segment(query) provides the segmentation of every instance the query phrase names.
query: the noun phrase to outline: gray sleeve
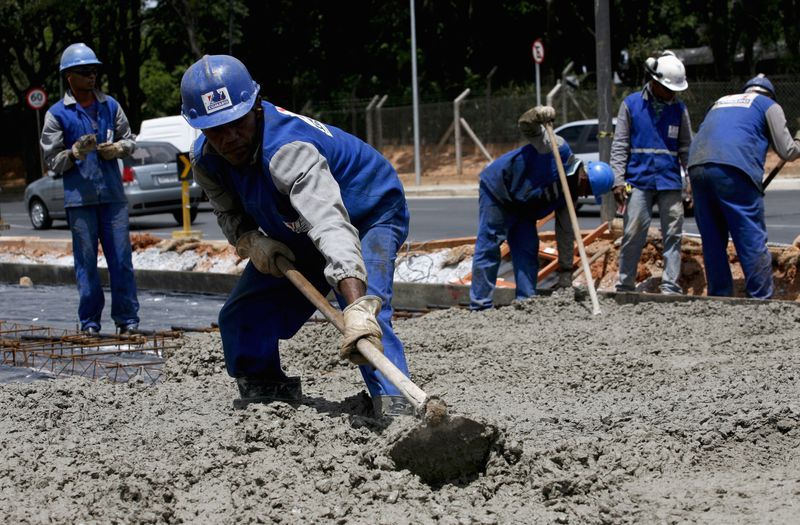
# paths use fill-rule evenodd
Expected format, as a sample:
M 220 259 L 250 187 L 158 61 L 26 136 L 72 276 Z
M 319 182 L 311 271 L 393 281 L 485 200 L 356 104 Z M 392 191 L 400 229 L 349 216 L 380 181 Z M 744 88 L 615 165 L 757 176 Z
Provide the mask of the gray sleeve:
M 684 168 L 688 168 L 688 161 L 690 145 L 693 137 L 690 118 L 687 107 L 684 107 L 678 139 L 678 149 L 679 159 Z
M 63 137 L 63 132 L 59 121 L 48 111 L 45 116 L 43 129 L 40 139 L 40 143 L 43 153 L 44 160 L 48 168 L 57 173 L 63 173 L 75 165 L 69 156 L 69 152 L 66 148 Z
M 559 271 L 572 271 L 574 256 L 574 236 L 569 214 L 568 208 L 565 204 L 562 208 L 555 211 L 555 228 L 556 242 L 558 254 Z
M 358 231 L 351 223 L 341 197 L 339 186 L 330 171 L 327 160 L 312 143 L 296 141 L 281 147 L 271 158 L 269 168 L 278 191 L 289 196 L 291 204 L 309 228 L 307 234 L 326 261 L 325 274 L 327 280 L 337 291 L 340 280 L 351 277 L 367 282 L 366 271 L 362 256 Z
M 627 105 L 623 102 L 620 107 L 615 128 L 614 137 L 611 147 L 610 158 L 610 163 L 615 177 L 614 186 L 625 185 L 625 176 L 630 154 L 630 113 Z
M 131 155 L 135 149 L 136 145 L 133 139 L 132 134 L 128 120 L 121 106 L 119 104 L 115 119 L 115 134 L 114 141 L 119 143 L 125 152 L 126 157 Z
M 770 141 L 773 147 L 780 158 L 786 161 L 792 161 L 800 157 L 800 144 L 791 135 L 787 127 L 787 123 L 783 109 L 779 104 L 773 104 L 766 112 L 766 118 L 770 134 Z
M 238 197 L 228 192 L 217 179 L 218 175 L 206 172 L 192 157 L 192 166 L 194 179 L 201 187 L 208 197 L 219 226 L 230 244 L 234 246 L 242 235 L 250 231 L 259 229 L 257 223 L 245 211 Z

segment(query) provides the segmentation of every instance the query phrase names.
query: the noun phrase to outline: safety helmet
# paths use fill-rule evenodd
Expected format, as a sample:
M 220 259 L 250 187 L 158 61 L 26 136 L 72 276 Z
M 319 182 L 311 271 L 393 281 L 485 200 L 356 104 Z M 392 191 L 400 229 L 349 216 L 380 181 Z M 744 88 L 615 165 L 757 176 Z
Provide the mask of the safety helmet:
M 775 100 L 776 98 L 775 88 L 769 79 L 762 73 L 761 73 L 747 82 L 744 86 L 743 92 L 752 92 L 765 95 Z
M 656 58 L 650 57 L 645 62 L 645 70 L 656 81 L 668 89 L 672 91 L 678 92 L 686 90 L 688 86 L 684 64 L 681 61 L 672 51 L 664 51 L 660 57 Z
M 186 70 L 181 81 L 182 115 L 193 128 L 204 129 L 215 127 L 234 121 L 248 113 L 255 103 L 260 87 L 252 78 L 244 64 L 234 57 L 225 55 L 205 55 Z
M 61 56 L 60 67 L 60 73 L 68 69 L 79 66 L 88 65 L 103 65 L 97 58 L 93 50 L 84 43 L 74 43 L 67 47 L 63 52 Z
M 591 161 L 587 163 L 586 170 L 592 191 L 597 203 L 600 203 L 602 195 L 611 191 L 614 183 L 614 176 L 612 168 L 608 163 L 600 161 Z

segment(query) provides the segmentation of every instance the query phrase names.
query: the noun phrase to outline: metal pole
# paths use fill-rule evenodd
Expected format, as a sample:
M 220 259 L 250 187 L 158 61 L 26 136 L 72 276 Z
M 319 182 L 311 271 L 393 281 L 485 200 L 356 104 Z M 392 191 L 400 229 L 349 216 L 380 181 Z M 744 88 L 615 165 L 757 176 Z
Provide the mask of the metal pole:
M 455 146 L 456 168 L 457 175 L 462 175 L 462 155 L 461 142 L 460 109 L 460 105 L 470 92 L 469 87 L 456 98 L 453 103 L 454 111 L 454 136 Z
M 612 120 L 612 85 L 609 6 L 608 0 L 595 0 L 595 24 L 597 75 L 598 121 L 598 132 L 599 160 L 609 162 L 613 135 Z M 601 220 L 609 223 L 614 219 L 616 208 L 612 192 L 608 192 L 602 197 Z
M 537 63 L 535 63 L 535 68 L 536 90 L 536 96 L 537 106 L 541 106 L 541 98 L 540 75 L 540 65 Z
M 494 159 L 482 143 L 464 118 L 460 118 L 460 122 L 466 132 L 470 137 L 489 162 L 492 162 Z
M 421 184 L 420 134 L 419 125 L 418 79 L 417 78 L 417 52 L 415 22 L 415 0 L 410 0 L 411 43 L 412 73 L 412 94 L 413 116 L 414 142 L 415 176 L 415 182 L 417 186 Z
M 388 95 L 384 95 L 378 103 L 375 108 L 376 140 L 376 148 L 379 152 L 383 146 L 383 139 L 382 116 L 382 110 L 383 106 L 388 99 Z
M 371 100 L 366 109 L 366 139 L 367 143 L 374 146 L 373 121 L 373 112 L 374 108 L 378 101 L 380 97 L 376 94 Z
M 36 139 L 37 147 L 39 144 L 39 140 L 41 136 L 41 130 L 40 111 L 38 108 L 36 111 L 37 135 L 37 141 Z M 39 150 L 40 163 L 41 175 L 45 175 L 46 171 L 43 157 L 43 153 L 40 146 L 36 148 Z

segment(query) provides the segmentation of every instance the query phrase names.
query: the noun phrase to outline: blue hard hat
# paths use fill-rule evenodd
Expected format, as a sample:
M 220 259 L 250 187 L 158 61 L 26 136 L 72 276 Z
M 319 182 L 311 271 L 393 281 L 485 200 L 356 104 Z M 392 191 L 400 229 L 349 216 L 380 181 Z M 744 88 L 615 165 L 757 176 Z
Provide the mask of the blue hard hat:
M 260 87 L 252 78 L 245 66 L 236 58 L 225 55 L 205 55 L 186 70 L 181 80 L 182 115 L 192 128 L 203 129 L 215 127 L 234 121 L 248 113 L 255 104 Z
M 586 171 L 588 176 L 593 195 L 594 195 L 597 203 L 600 203 L 602 195 L 611 191 L 614 183 L 614 175 L 611 166 L 607 163 L 600 161 L 588 161 Z
M 768 96 L 774 100 L 776 99 L 776 94 L 774 86 L 768 78 L 762 73 L 751 79 L 746 83 L 743 89 L 744 93 L 749 91 L 754 92 Z
M 63 52 L 61 56 L 60 67 L 60 73 L 68 69 L 79 66 L 88 65 L 103 65 L 97 58 L 93 50 L 84 43 L 75 43 L 67 47 Z

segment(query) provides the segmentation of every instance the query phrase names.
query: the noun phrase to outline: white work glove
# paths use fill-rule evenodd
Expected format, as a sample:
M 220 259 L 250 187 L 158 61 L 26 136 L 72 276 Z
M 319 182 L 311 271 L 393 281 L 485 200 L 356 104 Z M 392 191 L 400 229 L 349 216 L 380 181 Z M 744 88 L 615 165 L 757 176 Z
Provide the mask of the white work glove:
M 97 145 L 96 140 L 96 136 L 93 134 L 87 134 L 82 136 L 76 141 L 72 145 L 71 151 L 74 158 L 80 160 L 85 160 L 90 152 L 95 150 Z
M 97 145 L 97 150 L 99 155 L 105 160 L 109 160 L 117 158 L 121 158 L 127 155 L 127 154 L 120 142 L 104 143 Z
M 243 258 L 249 258 L 256 268 L 262 273 L 278 277 L 283 277 L 283 274 L 277 265 L 276 256 L 281 255 L 293 262 L 295 261 L 295 256 L 289 247 L 282 243 L 266 236 L 257 230 L 253 230 L 240 237 L 236 245 L 236 251 L 239 256 Z
M 343 310 L 344 324 L 344 331 L 342 343 L 340 350 L 340 357 L 349 360 L 357 365 L 369 364 L 356 348 L 358 340 L 365 338 L 383 353 L 382 330 L 376 318 L 382 307 L 382 301 L 378 296 L 367 295 L 358 298 Z

